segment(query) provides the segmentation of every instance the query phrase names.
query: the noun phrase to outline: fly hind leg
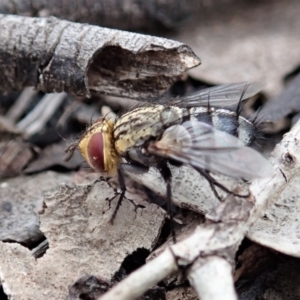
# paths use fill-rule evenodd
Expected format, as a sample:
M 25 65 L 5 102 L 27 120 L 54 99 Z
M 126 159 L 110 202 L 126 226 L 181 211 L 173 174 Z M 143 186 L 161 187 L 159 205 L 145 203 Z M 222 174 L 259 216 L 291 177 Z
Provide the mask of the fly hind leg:
M 249 197 L 250 193 L 248 193 L 245 195 L 241 195 L 231 191 L 222 184 L 215 179 L 214 177 L 209 174 L 209 172 L 199 168 L 195 168 L 209 183 L 212 190 L 215 196 L 216 196 L 218 200 L 223 201 L 223 200 L 218 193 L 216 189 L 216 187 L 218 187 L 222 190 L 228 194 L 232 194 L 231 195 L 243 198 L 245 198 Z
M 171 232 L 174 244 L 175 242 L 176 244 L 176 237 L 174 229 L 174 217 L 172 207 L 172 195 L 171 184 L 172 176 L 171 171 L 168 165 L 165 161 L 163 161 L 159 163 L 157 167 L 166 184 L 167 207 L 167 208 L 170 219 L 171 225 Z

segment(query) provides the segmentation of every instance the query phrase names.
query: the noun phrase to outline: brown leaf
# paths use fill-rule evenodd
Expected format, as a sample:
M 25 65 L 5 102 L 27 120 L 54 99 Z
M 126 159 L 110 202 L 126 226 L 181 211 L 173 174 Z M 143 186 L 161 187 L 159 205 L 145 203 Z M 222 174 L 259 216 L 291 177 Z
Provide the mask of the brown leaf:
M 300 39 L 294 38 L 299 36 L 300 19 L 298 12 L 300 8 L 300 2 L 296 0 L 286 2 L 275 0 L 271 1 L 235 1 L 226 9 L 220 5 L 205 13 L 200 12 L 193 22 L 183 27 L 179 34 L 172 37 L 186 43 L 201 57 L 202 65 L 190 71 L 191 75 L 208 82 L 217 83 L 228 83 L 244 81 L 257 81 L 265 84 L 265 91 L 271 96 L 277 95 L 282 89 L 284 76 L 296 68 L 299 64 L 299 57 Z

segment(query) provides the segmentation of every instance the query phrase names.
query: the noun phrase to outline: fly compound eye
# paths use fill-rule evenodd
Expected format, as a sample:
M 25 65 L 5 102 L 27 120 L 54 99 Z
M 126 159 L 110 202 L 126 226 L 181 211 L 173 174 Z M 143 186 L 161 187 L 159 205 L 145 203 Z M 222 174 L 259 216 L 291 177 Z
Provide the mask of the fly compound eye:
M 87 155 L 89 159 L 88 162 L 92 168 L 96 170 L 101 172 L 105 171 L 104 152 L 104 143 L 103 134 L 101 133 L 94 133 L 90 138 L 87 147 Z
M 101 172 L 106 172 L 111 175 L 115 174 L 119 160 L 119 158 L 114 147 L 113 134 L 112 134 L 114 123 L 108 120 L 101 118 L 89 127 L 86 132 L 80 140 L 78 147 L 83 157 L 90 167 L 96 171 Z

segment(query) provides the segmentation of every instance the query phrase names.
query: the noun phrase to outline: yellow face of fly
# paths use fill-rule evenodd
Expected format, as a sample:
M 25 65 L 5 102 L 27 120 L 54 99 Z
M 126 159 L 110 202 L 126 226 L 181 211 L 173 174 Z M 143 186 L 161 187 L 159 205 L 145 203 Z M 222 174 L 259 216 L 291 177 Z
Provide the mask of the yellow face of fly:
M 110 120 L 100 118 L 91 126 L 80 140 L 78 147 L 82 155 L 91 168 L 96 171 L 101 172 L 105 172 L 112 176 L 116 174 L 117 168 L 119 161 L 119 157 L 116 151 L 114 146 L 113 133 L 114 123 Z

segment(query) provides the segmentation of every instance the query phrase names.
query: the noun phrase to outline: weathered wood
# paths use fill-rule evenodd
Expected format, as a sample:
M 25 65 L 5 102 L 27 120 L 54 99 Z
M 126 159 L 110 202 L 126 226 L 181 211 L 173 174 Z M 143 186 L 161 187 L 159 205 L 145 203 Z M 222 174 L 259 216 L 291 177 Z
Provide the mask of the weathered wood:
M 37 89 L 48 93 L 64 91 L 75 95 L 86 96 L 105 94 L 124 96 L 132 98 L 154 98 L 161 94 L 183 73 L 188 69 L 196 66 L 201 62 L 190 48 L 184 44 L 171 40 L 82 24 L 74 23 L 53 18 L 31 18 L 8 15 L 0 15 L 0 63 L 2 70 L 0 74 L 0 90 L 20 90 L 27 86 L 33 86 Z

